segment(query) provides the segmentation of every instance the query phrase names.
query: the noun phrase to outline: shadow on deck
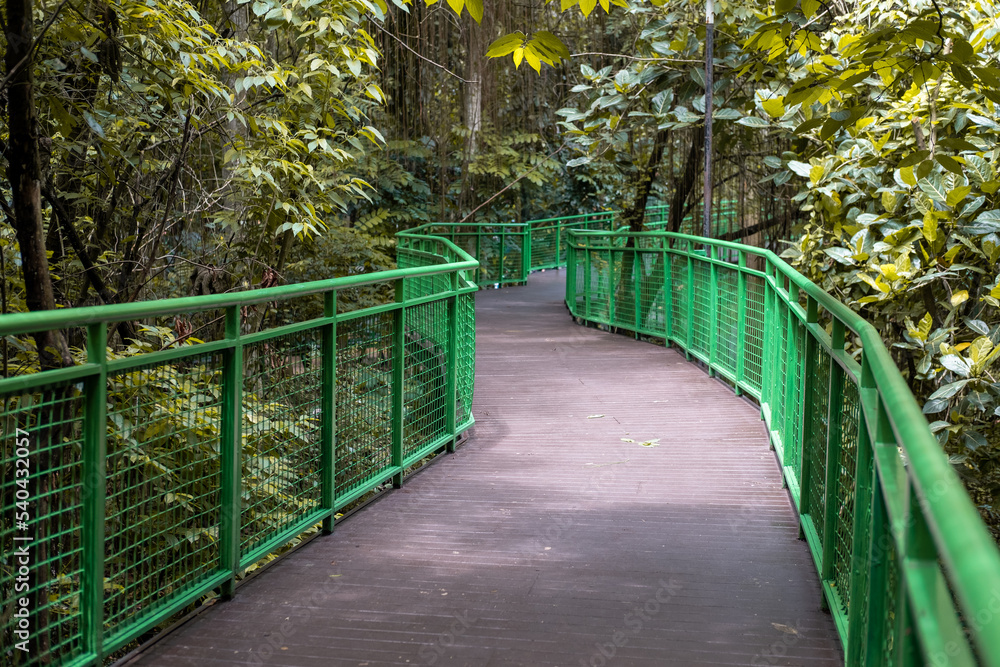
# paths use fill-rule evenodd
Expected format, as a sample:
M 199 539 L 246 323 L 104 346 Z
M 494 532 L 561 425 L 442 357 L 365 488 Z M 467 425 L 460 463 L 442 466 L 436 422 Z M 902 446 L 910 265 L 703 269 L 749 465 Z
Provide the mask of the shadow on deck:
M 820 589 L 806 544 L 797 539 L 797 522 L 756 408 L 672 350 L 574 325 L 562 304 L 564 272 L 534 274 L 530 286 L 477 294 L 477 378 L 474 411 L 477 424 L 465 445 L 337 527 L 333 535 L 318 538 L 243 587 L 234 599 L 199 615 L 134 659 L 131 664 L 172 666 L 447 665 L 494 666 L 843 665 L 843 656 L 831 617 L 820 609 Z

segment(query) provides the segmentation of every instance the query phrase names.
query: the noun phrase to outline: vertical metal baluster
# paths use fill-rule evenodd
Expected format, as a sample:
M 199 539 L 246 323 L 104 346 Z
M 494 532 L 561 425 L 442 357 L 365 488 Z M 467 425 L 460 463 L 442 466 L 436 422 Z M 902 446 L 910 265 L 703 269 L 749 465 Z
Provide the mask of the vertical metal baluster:
M 81 535 L 82 539 L 81 607 L 83 649 L 96 657 L 95 664 L 101 664 L 104 656 L 103 643 L 104 580 L 106 496 L 107 382 L 107 328 L 105 322 L 96 322 L 87 326 L 87 344 L 88 362 L 98 365 L 97 373 L 84 380 L 84 410 L 82 466 L 83 486 Z
M 222 596 L 227 599 L 234 594 L 240 559 L 242 457 L 242 414 L 243 348 L 241 340 L 241 315 L 239 306 L 228 306 L 225 311 L 225 339 L 233 344 L 224 352 L 223 362 L 220 458 L 221 475 L 220 566 L 223 571 L 229 571 L 231 575 L 222 586 Z

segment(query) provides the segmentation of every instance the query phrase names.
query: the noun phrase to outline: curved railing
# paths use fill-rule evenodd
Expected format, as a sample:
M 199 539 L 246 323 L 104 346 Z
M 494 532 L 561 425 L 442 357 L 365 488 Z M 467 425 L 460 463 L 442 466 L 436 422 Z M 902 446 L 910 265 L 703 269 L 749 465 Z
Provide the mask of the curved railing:
M 0 316 L 0 334 L 14 352 L 11 369 L 23 364 L 22 373 L 0 379 L 0 517 L 0 663 L 7 664 L 94 665 L 219 587 L 231 595 L 239 573 L 319 523 L 331 531 L 335 512 L 388 483 L 401 484 L 404 471 L 439 449 L 453 448 L 456 437 L 473 423 L 471 408 L 475 349 L 473 295 L 478 262 L 448 240 L 410 234 L 399 246 L 397 270 L 244 292 L 137 303 Z M 34 361 L 31 333 L 59 329 L 84 348 L 74 367 L 27 373 Z M 107 348 L 109 334 L 122 326 L 135 338 L 124 355 Z M 285 313 L 288 325 L 263 327 Z
M 575 231 L 569 233 L 566 302 L 574 317 L 664 339 L 707 365 L 709 371 L 757 399 L 822 582 L 823 593 L 844 644 L 847 665 L 1000 665 L 1000 553 L 930 430 L 919 407 L 874 328 L 767 250 L 678 234 Z
M 494 224 L 464 223 L 430 223 L 396 234 L 398 247 L 405 247 L 412 243 L 411 239 L 429 235 L 446 239 L 479 262 L 477 282 L 482 285 L 492 284 L 497 286 L 525 283 L 530 269 L 531 238 L 528 225 L 524 223 Z

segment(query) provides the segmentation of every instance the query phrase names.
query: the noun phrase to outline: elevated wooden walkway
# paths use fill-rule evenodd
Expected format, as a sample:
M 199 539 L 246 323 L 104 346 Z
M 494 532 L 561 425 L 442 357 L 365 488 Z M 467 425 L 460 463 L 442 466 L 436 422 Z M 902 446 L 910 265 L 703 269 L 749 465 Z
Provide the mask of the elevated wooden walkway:
M 530 287 L 481 292 L 477 297 L 478 362 L 473 436 L 457 450 L 338 526 L 333 535 L 318 538 L 243 587 L 234 599 L 200 614 L 131 662 L 165 667 L 243 665 L 305 666 L 448 665 L 490 666 L 843 665 L 841 648 L 830 616 L 820 610 L 820 589 L 805 543 L 797 539 L 797 524 L 756 409 L 672 350 L 575 325 L 562 305 L 564 273 L 552 271 L 532 276 Z

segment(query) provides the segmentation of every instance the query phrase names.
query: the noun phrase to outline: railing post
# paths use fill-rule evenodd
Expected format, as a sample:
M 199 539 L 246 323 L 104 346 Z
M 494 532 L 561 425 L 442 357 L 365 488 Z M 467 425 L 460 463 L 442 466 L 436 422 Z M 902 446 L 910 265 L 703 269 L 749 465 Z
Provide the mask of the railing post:
M 763 296 L 764 304 L 764 327 L 762 339 L 762 357 L 761 404 L 762 408 L 767 404 L 769 418 L 768 429 L 772 429 L 773 417 L 773 397 L 775 348 L 774 321 L 776 316 L 777 284 L 777 277 L 773 265 L 768 261 L 765 267 L 764 292 Z
M 687 282 L 686 325 L 686 336 L 685 355 L 687 360 L 691 360 L 692 356 L 691 351 L 694 339 L 694 297 L 695 293 L 694 286 L 694 261 L 692 253 L 692 245 L 690 241 L 686 239 L 687 275 Z
M 456 415 L 457 409 L 457 392 L 458 338 L 458 294 L 459 284 L 457 271 L 453 271 L 450 275 L 451 289 L 452 293 L 446 302 L 448 335 L 446 392 L 448 399 L 446 418 L 446 428 L 451 437 L 447 445 L 447 452 L 454 452 L 456 447 L 457 433 Z
M 886 616 L 885 601 L 885 593 L 888 582 L 887 576 L 888 572 L 889 544 L 893 539 L 888 527 L 888 519 L 883 495 L 876 484 L 872 496 L 872 511 L 868 561 L 869 573 L 869 594 L 867 598 L 869 626 L 865 630 L 867 637 L 867 651 L 865 655 L 859 655 L 859 664 L 868 667 L 881 667 L 883 660 L 882 648 L 885 641 L 885 625 L 883 620 Z M 873 472 L 873 480 L 877 480 L 877 472 Z M 880 416 L 880 429 L 884 416 Z
M 95 655 L 97 665 L 103 661 L 103 624 L 105 537 L 107 406 L 107 331 L 105 322 L 88 324 L 87 343 L 88 361 L 98 365 L 98 372 L 85 380 L 84 425 L 82 461 L 83 488 L 82 547 L 81 604 L 83 649 Z
M 561 259 L 563 255 L 562 250 L 562 221 L 560 220 L 556 222 L 555 229 L 556 234 L 555 245 L 555 261 L 557 268 L 561 263 Z M 567 265 L 568 263 L 568 251 L 567 254 Z
M 710 294 L 709 305 L 710 309 L 709 340 L 709 357 L 708 370 L 710 378 L 716 376 L 715 365 L 717 358 L 718 336 L 718 268 L 715 262 L 715 247 L 706 244 L 706 258 L 709 262 L 708 266 L 710 275 Z
M 530 224 L 524 226 L 523 236 L 522 261 L 522 274 L 524 282 L 527 282 L 531 267 L 532 247 L 531 228 Z
M 221 479 L 220 556 L 222 570 L 230 572 L 231 576 L 222 584 L 221 591 L 223 598 L 229 598 L 234 594 L 240 558 L 241 500 L 243 347 L 240 337 L 241 331 L 240 306 L 228 306 L 225 312 L 225 339 L 232 342 L 232 346 L 224 352 L 223 362 L 220 458 Z
M 326 535 L 333 531 L 335 522 L 334 518 L 336 475 L 336 361 L 337 354 L 336 301 L 337 291 L 331 291 L 324 294 L 324 315 L 329 321 L 322 327 L 321 352 L 322 375 L 321 420 L 321 508 L 329 513 L 323 520 L 322 530 Z
M 591 319 L 591 295 L 592 291 L 591 286 L 592 259 L 589 238 L 590 237 L 584 236 L 581 241 L 585 244 L 583 249 L 584 265 L 584 315 L 585 319 Z
M 505 265 L 506 255 L 506 236 L 507 226 L 500 224 L 499 268 L 499 274 L 497 280 L 500 287 L 502 287 L 506 273 Z
M 575 250 L 567 242 L 566 255 L 566 262 L 567 272 L 565 296 L 567 307 L 572 315 L 576 316 L 576 290 L 577 286 L 576 275 L 576 259 Z
M 403 473 L 402 468 L 403 456 L 404 423 L 405 341 L 405 312 L 404 279 L 396 279 L 395 284 L 395 302 L 400 305 L 393 312 L 392 382 L 391 402 L 391 465 L 400 469 L 392 478 L 393 488 L 399 488 L 402 484 Z
M 737 346 L 736 375 L 734 387 L 737 397 L 743 394 L 742 384 L 744 380 L 745 368 L 745 357 L 746 317 L 747 285 L 745 273 L 746 265 L 746 257 L 744 251 L 738 249 L 737 288 L 736 292 L 737 298 L 737 323 L 736 342 Z
M 638 339 L 641 326 L 641 308 L 642 296 L 641 292 L 643 284 L 643 274 L 640 270 L 641 266 L 640 256 L 638 248 L 638 239 L 636 239 L 636 244 L 633 248 L 633 281 L 635 286 L 634 293 L 634 334 Z
M 833 578 L 836 546 L 836 527 L 838 519 L 839 507 L 836 501 L 839 494 L 839 480 L 842 431 L 841 416 L 845 378 L 845 373 L 834 354 L 831 359 L 828 405 L 828 422 L 826 448 L 826 472 L 824 506 L 825 510 L 822 527 L 822 552 L 820 578 L 822 582 L 827 582 Z M 845 339 L 845 328 L 843 322 L 834 317 L 831 336 L 831 346 L 835 353 L 844 349 Z M 824 595 L 822 601 L 825 609 L 827 603 Z
M 669 251 L 669 238 L 662 238 L 661 256 L 664 280 L 663 280 L 665 319 L 665 343 L 669 348 L 673 335 L 673 288 L 672 255 Z
M 782 457 L 782 467 L 795 464 L 787 460 L 785 455 L 790 445 L 794 446 L 791 437 L 794 432 L 795 423 L 802 415 L 798 408 L 798 403 L 793 399 L 796 386 L 795 367 L 798 363 L 798 351 L 796 347 L 796 339 L 797 321 L 792 305 L 798 301 L 798 287 L 790 281 L 787 292 L 788 296 L 787 305 L 785 309 L 785 366 L 784 389 L 783 414 L 781 419 Z

